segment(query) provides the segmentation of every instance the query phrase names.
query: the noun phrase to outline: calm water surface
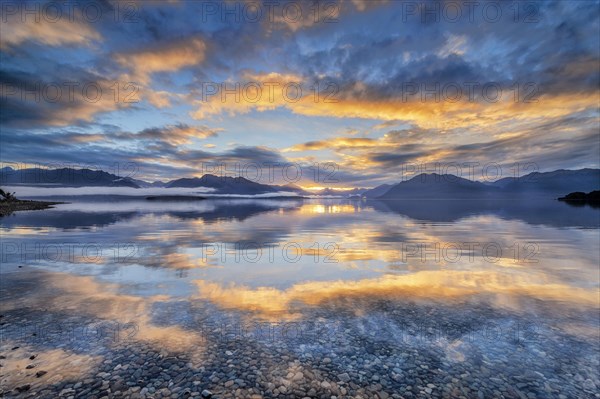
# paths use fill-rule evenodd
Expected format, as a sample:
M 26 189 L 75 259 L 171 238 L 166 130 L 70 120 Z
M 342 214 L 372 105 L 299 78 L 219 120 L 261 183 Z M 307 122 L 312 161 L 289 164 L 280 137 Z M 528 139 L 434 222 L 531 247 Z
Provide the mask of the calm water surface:
M 69 203 L 50 210 L 18 213 L 0 219 L 2 243 L 1 290 L 1 389 L 6 397 L 156 397 L 191 397 L 207 389 L 217 397 L 445 397 L 568 398 L 597 397 L 599 357 L 600 210 L 551 201 L 526 204 L 515 202 L 487 203 L 458 201 L 382 202 L 338 200 L 211 200 L 195 202 L 159 202 L 119 198 L 68 198 Z

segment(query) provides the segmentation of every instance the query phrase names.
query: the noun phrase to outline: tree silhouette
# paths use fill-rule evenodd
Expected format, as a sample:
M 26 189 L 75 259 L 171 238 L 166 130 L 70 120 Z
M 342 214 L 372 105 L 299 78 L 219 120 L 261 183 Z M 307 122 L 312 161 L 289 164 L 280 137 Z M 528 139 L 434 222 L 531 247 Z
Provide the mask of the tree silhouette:
M 18 200 L 16 199 L 14 191 L 12 194 L 9 192 L 5 192 L 4 190 L 0 189 L 0 197 L 2 197 L 0 200 L 2 202 L 10 202 Z

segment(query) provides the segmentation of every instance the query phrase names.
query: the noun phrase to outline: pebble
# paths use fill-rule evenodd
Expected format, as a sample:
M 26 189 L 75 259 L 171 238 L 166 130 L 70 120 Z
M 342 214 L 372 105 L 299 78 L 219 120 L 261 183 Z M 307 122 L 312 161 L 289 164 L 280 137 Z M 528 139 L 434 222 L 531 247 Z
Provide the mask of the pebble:
M 494 341 L 470 340 L 459 334 L 455 337 L 441 337 L 448 341 L 438 345 L 430 345 L 424 340 L 417 342 L 390 340 L 392 332 L 401 325 L 410 328 L 416 308 L 407 305 L 398 309 L 383 302 L 360 316 L 343 314 L 327 316 L 341 321 L 337 333 L 330 336 L 325 334 L 298 342 L 279 339 L 264 341 L 251 337 L 241 340 L 219 340 L 213 337 L 194 349 L 162 348 L 142 342 L 114 343 L 114 348 L 95 342 L 75 344 L 64 340 L 46 344 L 73 353 L 89 355 L 100 360 L 90 372 L 74 379 L 63 378 L 68 364 L 57 367 L 48 379 L 34 380 L 48 374 L 44 369 L 24 375 L 26 379 L 11 387 L 13 397 L 29 390 L 30 397 L 87 397 L 96 399 L 125 397 L 138 398 L 196 398 L 211 399 L 288 397 L 329 399 L 333 397 L 394 399 L 427 397 L 436 398 L 466 398 L 511 397 L 523 399 L 534 399 L 538 397 L 593 397 L 598 389 L 598 380 L 594 371 L 598 361 L 581 355 L 598 346 L 594 343 L 584 344 L 561 335 L 560 340 L 516 343 L 497 337 Z M 462 322 L 467 329 L 480 328 L 487 319 L 472 314 L 448 316 L 431 305 L 427 318 L 440 322 Z M 10 359 L 2 362 L 4 366 L 13 359 L 24 363 L 29 356 L 43 360 L 43 354 L 35 343 L 23 345 L 30 353 L 4 352 Z M 562 375 L 552 371 L 559 359 Z M 169 317 L 185 314 L 169 310 Z M 384 316 L 378 308 L 386 308 L 389 313 Z M 462 356 L 459 360 L 452 358 L 456 351 Z M 41 362 L 26 368 L 43 367 Z M 158 324 L 162 320 L 155 315 Z

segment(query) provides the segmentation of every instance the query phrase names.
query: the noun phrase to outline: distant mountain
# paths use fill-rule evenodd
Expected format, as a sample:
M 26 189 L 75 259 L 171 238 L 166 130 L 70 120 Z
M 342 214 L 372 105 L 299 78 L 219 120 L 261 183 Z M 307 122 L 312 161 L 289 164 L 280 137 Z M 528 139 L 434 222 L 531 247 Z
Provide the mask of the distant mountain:
M 32 168 L 24 169 L 15 169 L 8 167 L 0 169 L 0 184 L 9 185 L 45 186 L 72 187 L 96 186 L 111 187 L 127 187 L 138 188 L 140 187 L 135 180 L 128 177 L 120 177 L 110 173 L 98 170 L 65 168 L 53 169 Z
M 493 198 L 500 193 L 500 188 L 489 186 L 482 183 L 469 180 L 448 174 L 441 175 L 433 173 L 434 174 L 420 174 L 407 181 L 404 181 L 392 187 L 384 194 L 378 197 L 382 199 L 470 199 Z
M 372 189 L 362 192 L 362 196 L 369 198 L 376 198 L 381 196 L 388 192 L 392 186 L 391 184 L 382 184 Z
M 252 195 L 270 193 L 274 193 L 282 191 L 289 191 L 298 192 L 298 188 L 294 186 L 273 186 L 254 182 L 242 177 L 237 177 L 217 176 L 209 174 L 205 174 L 200 178 L 184 178 L 171 181 L 166 184 L 167 188 L 177 187 L 196 188 L 204 187 L 216 190 L 210 194 L 225 194 Z
M 230 177 L 207 174 L 201 177 L 176 179 L 168 182 L 156 181 L 152 183 L 129 177 L 122 177 L 106 172 L 98 170 L 65 168 L 57 169 L 30 168 L 17 170 L 10 167 L 0 168 L 0 184 L 16 186 L 69 187 L 83 187 L 88 186 L 146 188 L 155 187 L 212 188 L 210 194 L 225 195 L 253 195 L 285 192 L 301 196 L 309 195 L 347 197 L 362 196 L 372 199 L 492 199 L 557 198 L 573 192 L 590 192 L 600 189 L 600 169 L 560 170 L 542 173 L 536 172 L 517 178 L 504 178 L 491 183 L 483 183 L 469 180 L 448 174 L 422 174 L 397 184 L 384 184 L 371 189 L 360 188 L 348 189 L 327 188 L 311 194 L 295 184 L 279 185 L 272 185 L 255 182 L 242 177 Z
M 290 192 L 295 193 L 302 196 L 310 194 L 307 191 L 298 186 L 294 184 L 288 184 L 286 185 L 279 185 L 271 186 L 276 188 L 276 191 L 283 192 Z
M 376 196 L 378 190 L 384 191 L 384 187 L 380 186 L 364 194 L 369 198 L 392 199 L 506 199 L 529 198 L 555 198 L 566 193 L 580 191 L 588 192 L 600 189 L 600 169 L 581 169 L 579 170 L 562 170 L 542 173 L 536 172 L 517 178 L 504 178 L 492 183 L 486 184 L 461 178 L 453 175 L 423 174 L 416 176 L 409 180 L 397 184 L 388 189 L 384 194 Z
M 140 188 L 144 188 L 161 187 L 165 187 L 166 183 L 161 181 L 148 182 L 141 180 L 136 179 L 132 179 Z
M 284 185 L 270 185 L 254 182 L 242 177 L 221 177 L 208 174 L 198 178 L 183 178 L 165 182 L 159 181 L 149 182 L 129 177 L 120 177 L 107 172 L 87 169 L 74 169 L 70 168 L 50 169 L 37 168 L 21 169 L 14 169 L 10 167 L 0 168 L 0 184 L 16 186 L 67 187 L 85 187 L 89 186 L 145 188 L 164 187 L 173 187 L 196 188 L 205 187 L 215 189 L 211 194 L 226 194 L 249 195 L 284 192 L 300 195 L 308 194 L 300 187 L 292 184 Z
M 571 192 L 588 192 L 600 189 L 600 169 L 581 169 L 579 170 L 559 170 L 551 172 L 534 172 L 518 178 L 505 178 L 492 183 L 493 186 L 502 188 L 503 192 L 515 196 L 542 196 L 555 198 Z

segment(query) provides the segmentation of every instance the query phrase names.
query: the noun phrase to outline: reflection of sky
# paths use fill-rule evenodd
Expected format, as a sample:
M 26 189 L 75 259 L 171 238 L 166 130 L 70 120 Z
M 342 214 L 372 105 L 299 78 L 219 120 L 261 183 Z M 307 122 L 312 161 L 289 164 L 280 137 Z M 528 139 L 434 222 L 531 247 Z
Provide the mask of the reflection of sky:
M 588 368 L 595 358 L 579 354 L 596 348 L 598 300 L 599 229 L 564 224 L 549 212 L 543 225 L 528 221 L 523 212 L 478 213 L 450 221 L 433 213 L 430 220 L 414 219 L 404 214 L 380 210 L 366 203 L 337 200 L 277 201 L 237 200 L 155 204 L 130 200 L 111 203 L 112 213 L 101 203 L 85 200 L 38 212 L 19 212 L 0 220 L 2 238 L 1 293 L 0 311 L 11 322 L 3 326 L 3 345 L 22 347 L 5 358 L 5 383 L 16 386 L 32 382 L 25 369 L 29 352 L 39 353 L 38 367 L 56 371 L 33 381 L 34 387 L 70 379 L 81 380 L 112 354 L 107 343 L 96 338 L 65 338 L 69 331 L 36 341 L 26 333 L 39 324 L 47 329 L 67 321 L 80 329 L 106 321 L 122 327 L 129 340 L 154 347 L 158 351 L 185 350 L 198 367 L 206 365 L 206 351 L 223 342 L 206 332 L 225 333 L 240 323 L 267 322 L 271 325 L 314 322 L 335 334 L 323 341 L 290 342 L 288 355 L 301 356 L 308 346 L 312 354 L 334 353 L 369 343 L 394 350 L 414 349 L 423 354 L 438 353 L 446 370 L 484 356 L 491 360 L 488 368 L 501 372 L 507 363 L 520 369 L 528 367 L 559 378 L 555 368 L 566 362 L 577 368 Z M 479 249 L 460 251 L 461 261 L 410 256 L 403 259 L 402 245 L 469 243 L 497 243 L 504 255 L 487 262 Z M 287 262 L 277 250 L 271 259 L 263 246 L 263 257 L 255 262 L 248 261 L 257 254 L 253 249 L 244 256 L 234 246 L 243 243 L 270 243 L 278 247 L 297 242 L 302 252 L 298 262 Z M 535 242 L 535 264 L 515 259 L 514 247 Z M 575 212 L 599 211 L 589 208 L 572 208 L 556 202 L 556 211 Z M 227 248 L 225 261 L 221 261 L 222 252 L 213 253 L 219 244 Z M 339 250 L 332 255 L 324 244 L 337 243 Z M 502 330 L 502 337 L 490 338 L 489 331 Z M 339 262 L 325 264 L 327 254 Z M 517 344 L 512 340 L 515 333 L 521 334 Z M 26 259 L 19 259 L 24 244 Z M 255 344 L 245 340 L 238 343 L 243 346 Z M 270 344 L 257 338 L 259 345 Z M 81 256 L 87 247 L 87 259 Z
M 316 298 L 360 293 L 411 292 L 418 288 L 436 297 L 428 285 L 445 288 L 438 295 L 471 295 L 479 291 L 507 295 L 514 294 L 596 304 L 590 297 L 598 287 L 597 265 L 600 261 L 595 246 L 598 241 L 598 229 L 560 228 L 529 224 L 519 219 L 503 219 L 493 215 L 473 215 L 452 223 L 428 223 L 397 214 L 379 212 L 364 204 L 339 201 L 265 201 L 241 200 L 164 204 L 130 200 L 109 204 L 114 213 L 106 221 L 102 219 L 109 203 L 75 202 L 46 211 L 33 221 L 29 217 L 34 213 L 18 213 L 3 222 L 3 272 L 13 270 L 22 263 L 49 271 L 92 276 L 100 282 L 119 284 L 120 292 L 143 296 L 200 297 L 233 307 L 239 301 L 280 303 L 276 307 L 281 310 L 291 301 L 318 303 Z M 66 221 L 66 216 L 76 211 L 78 222 Z

